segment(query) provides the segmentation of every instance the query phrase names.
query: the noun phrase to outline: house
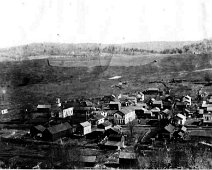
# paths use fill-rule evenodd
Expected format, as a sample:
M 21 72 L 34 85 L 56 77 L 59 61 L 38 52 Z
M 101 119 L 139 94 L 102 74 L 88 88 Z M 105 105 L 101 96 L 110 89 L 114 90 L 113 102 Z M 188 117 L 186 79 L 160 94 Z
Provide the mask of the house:
M 136 96 L 138 102 L 143 102 L 145 98 L 145 96 L 142 92 L 138 92 L 138 94 Z
M 31 137 L 33 137 L 37 135 L 38 134 L 42 134 L 43 132 L 46 128 L 45 127 L 41 125 L 36 125 L 38 126 L 32 126 L 30 129 L 30 133 Z
M 152 103 L 152 107 L 157 107 L 161 109 L 163 109 L 163 104 L 162 100 L 153 100 Z
M 148 95 L 156 95 L 160 94 L 160 90 L 157 88 L 149 88 L 143 92 L 143 94 Z
M 1 109 L 1 114 L 7 114 L 8 113 L 8 109 L 3 109 L 2 111 Z
M 37 112 L 39 112 L 50 113 L 51 109 L 51 105 L 39 104 L 37 107 Z
M 137 162 L 137 158 L 135 153 L 131 152 L 125 152 L 121 151 L 119 155 L 119 163 L 121 168 L 134 168 L 132 167 L 136 166 Z
M 168 109 L 166 109 L 162 111 L 161 114 L 163 119 L 170 119 L 172 115 L 172 111 Z
M 182 102 L 186 103 L 186 105 L 191 106 L 191 97 L 187 95 L 182 98 Z
M 104 129 L 100 129 L 98 128 L 92 131 L 92 132 L 87 134 L 86 137 L 86 139 L 96 139 L 97 141 L 101 141 L 103 139 L 105 131 Z
M 61 112 L 59 112 L 59 116 L 60 118 L 64 118 L 73 116 L 73 109 L 75 108 L 71 107 L 68 107 L 70 108 L 63 108 Z
M 92 113 L 92 111 L 96 110 L 92 107 L 83 107 L 79 106 L 81 107 L 74 107 L 73 112 L 73 119 L 79 119 L 81 123 L 82 122 L 87 121 Z
M 84 136 L 85 135 L 91 133 L 91 125 L 87 120 L 86 122 L 80 123 L 77 129 L 77 132 Z
M 42 136 L 43 140 L 50 141 L 54 141 L 58 139 L 69 135 L 72 134 L 72 129 L 71 125 L 67 122 L 66 123 L 62 123 L 51 127 L 47 128 L 43 131 Z
M 97 128 L 107 130 L 111 128 L 112 126 L 112 125 L 109 121 L 105 121 L 105 122 L 98 125 L 97 124 Z
M 132 104 L 133 105 L 137 104 L 137 95 L 134 96 L 130 96 L 126 94 L 127 95 L 120 94 L 118 97 L 119 101 L 121 101 L 122 105 L 124 103 L 128 103 L 129 105 Z M 142 95 L 139 96 L 142 97 Z
M 199 109 L 198 112 L 198 116 L 199 118 L 203 118 L 204 110 L 205 109 Z
M 94 167 L 96 163 L 96 156 L 80 156 L 80 163 L 83 164 L 83 167 Z
M 212 122 L 212 115 L 209 111 L 209 113 L 203 114 L 203 123 L 206 124 L 211 124 Z
M 185 116 L 181 114 L 177 114 L 175 117 L 175 121 L 177 125 L 184 125 L 186 121 L 186 116 Z
M 181 111 L 185 111 L 184 110 L 187 106 L 187 104 L 183 102 L 177 101 L 175 104 L 175 109 L 177 109 Z
M 102 148 L 116 150 L 116 149 L 121 150 L 119 149 L 124 148 L 124 140 L 125 142 L 124 136 L 121 136 L 121 140 L 119 137 L 118 139 L 119 139 L 118 141 L 117 138 L 115 138 L 116 140 L 113 140 L 114 138 L 110 137 L 110 141 L 109 138 L 106 137 L 106 139 L 104 143 L 100 144 L 101 149 Z
M 128 107 L 123 107 L 125 108 L 122 108 L 114 114 L 114 119 L 117 123 L 118 124 L 126 124 L 131 121 L 135 119 L 135 110 L 132 109 Z
M 171 124 L 170 124 L 166 126 L 165 125 L 163 132 L 162 130 L 161 135 L 164 137 L 162 138 L 166 138 L 171 139 L 175 131 L 175 127 Z
M 144 108 L 138 108 L 140 109 L 136 108 L 135 111 L 135 112 L 137 119 L 142 119 L 140 118 L 145 119 L 151 119 L 152 115 L 152 114 L 151 110 L 148 110 Z
M 92 114 L 95 115 L 101 115 L 105 117 L 107 117 L 107 112 L 102 110 L 95 110 L 97 111 L 92 111 Z
M 107 136 L 112 135 L 118 135 L 122 133 L 122 131 L 121 127 L 119 128 L 118 126 L 120 125 L 116 125 L 116 126 L 110 128 L 105 131 L 105 135 Z
M 189 109 L 185 109 L 184 111 L 187 117 L 191 117 L 193 114 Z
M 94 118 L 91 119 L 92 125 L 98 125 L 104 123 L 105 117 L 103 115 L 99 114 L 91 116 Z
M 154 108 L 150 110 L 152 112 L 151 117 L 153 119 L 159 119 L 160 117 L 159 118 L 160 109 L 157 107 Z
M 111 101 L 109 104 L 110 111 L 111 110 L 120 110 L 121 108 L 121 103 L 119 102 L 115 102 Z

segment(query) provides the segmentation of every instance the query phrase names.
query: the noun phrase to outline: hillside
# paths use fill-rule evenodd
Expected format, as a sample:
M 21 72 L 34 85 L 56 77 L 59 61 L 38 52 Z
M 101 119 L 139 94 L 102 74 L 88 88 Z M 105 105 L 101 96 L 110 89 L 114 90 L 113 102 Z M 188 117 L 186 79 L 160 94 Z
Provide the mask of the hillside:
M 165 87 L 159 83 L 149 84 L 149 82 L 163 80 L 167 82 L 175 78 L 186 79 L 188 82 L 192 80 L 199 81 L 204 81 L 204 78 L 206 71 L 211 73 L 212 63 L 212 54 L 206 54 L 197 55 L 191 54 L 185 54 L 183 55 L 172 55 L 154 56 L 157 57 L 156 61 L 150 61 L 151 57 L 139 57 L 135 58 L 125 57 L 123 61 L 118 63 L 121 59 L 122 56 L 116 56 L 116 60 L 112 58 L 109 65 L 98 65 L 91 68 L 80 64 L 77 66 L 71 65 L 67 67 L 59 66 L 50 66 L 47 59 L 30 60 L 11 62 L 0 62 L 0 80 L 2 88 L 6 88 L 7 92 L 4 98 L 4 102 L 1 97 L 1 106 L 8 107 L 8 108 L 21 107 L 27 104 L 35 105 L 39 103 L 54 103 L 56 97 L 60 97 L 64 100 L 81 97 L 96 97 L 111 94 L 118 94 L 122 92 L 142 91 L 149 87 L 158 87 L 162 89 Z M 191 84 L 187 87 L 194 89 L 194 91 L 183 91 L 183 87 L 179 86 L 178 92 L 183 93 L 193 94 L 198 86 Z M 113 86 L 120 81 L 124 81 L 128 84 L 122 88 L 114 88 Z M 117 80 L 110 80 L 109 78 L 114 76 L 121 76 L 121 79 Z
M 0 51 L 0 61 L 13 61 L 29 59 L 35 59 L 46 58 L 57 55 L 57 56 L 62 55 L 68 56 L 70 55 L 88 53 L 96 53 L 100 52 L 104 53 L 123 54 L 129 55 L 146 54 L 158 53 L 160 51 L 164 50 L 168 48 L 180 48 L 186 45 L 193 43 L 194 42 L 141 42 L 143 43 L 139 43 L 117 44 L 97 44 L 93 43 L 75 44 L 50 43 L 36 43 L 30 44 L 14 47 L 2 49 Z

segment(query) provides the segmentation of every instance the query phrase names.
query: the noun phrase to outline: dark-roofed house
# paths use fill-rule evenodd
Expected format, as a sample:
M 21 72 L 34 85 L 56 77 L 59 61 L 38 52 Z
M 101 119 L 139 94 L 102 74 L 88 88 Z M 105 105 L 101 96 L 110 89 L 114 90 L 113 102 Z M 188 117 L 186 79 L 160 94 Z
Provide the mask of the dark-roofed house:
M 121 103 L 119 102 L 114 102 L 112 100 L 109 104 L 110 111 L 111 110 L 120 110 L 121 106 Z
M 126 124 L 131 121 L 135 119 L 135 110 L 131 108 L 127 107 L 124 107 L 122 108 L 114 114 L 114 118 L 117 124 Z
M 97 128 L 98 128 L 102 129 L 107 130 L 112 127 L 112 125 L 109 121 L 105 121 L 105 122 L 98 125 Z
M 37 112 L 45 112 L 49 113 L 51 109 L 51 105 L 39 104 L 37 107 Z
M 40 133 L 42 134 L 43 132 L 46 128 L 45 127 L 41 125 L 36 125 L 38 126 L 32 126 L 30 129 L 30 135 L 33 137 Z
M 67 122 L 66 123 L 62 123 L 51 127 L 47 128 L 43 131 L 42 136 L 43 140 L 50 141 L 54 141 L 60 138 L 67 136 L 72 133 L 72 129 L 71 125 Z
M 80 159 L 80 161 L 83 165 L 83 167 L 94 167 L 96 163 L 96 156 L 81 156 Z
M 105 135 L 108 136 L 112 134 L 115 135 L 121 134 L 122 132 L 122 130 L 121 129 L 116 127 L 115 125 L 114 127 L 112 127 L 108 129 L 105 131 Z
M 98 125 L 102 123 L 104 123 L 105 117 L 103 115 L 99 114 L 91 116 L 94 117 L 90 120 L 92 120 L 92 124 L 94 125 Z
M 152 103 L 152 107 L 157 107 L 161 109 L 163 109 L 163 104 L 162 100 L 154 100 Z
M 157 95 L 159 93 L 159 89 L 157 88 L 148 88 L 147 90 L 143 91 L 143 94 L 148 95 Z
M 135 168 L 135 167 L 137 164 L 137 158 L 135 153 L 129 152 L 125 152 L 121 151 L 119 155 L 119 163 L 121 168 Z

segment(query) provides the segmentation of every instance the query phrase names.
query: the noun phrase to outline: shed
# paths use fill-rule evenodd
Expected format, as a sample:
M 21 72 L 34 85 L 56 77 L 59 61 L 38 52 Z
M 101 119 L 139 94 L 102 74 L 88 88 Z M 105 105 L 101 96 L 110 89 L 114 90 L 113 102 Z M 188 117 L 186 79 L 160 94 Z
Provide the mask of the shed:
M 67 122 L 66 123 L 62 123 L 51 127 L 45 129 L 42 134 L 43 139 L 48 141 L 51 140 L 49 141 L 54 141 L 58 139 L 66 136 L 72 133 L 72 129 L 71 125 Z
M 95 166 L 96 162 L 96 156 L 81 156 L 80 158 L 80 162 L 84 164 L 84 167 L 91 167 Z
M 37 112 L 50 112 L 51 108 L 51 105 L 39 104 L 37 107 Z
M 30 129 L 30 135 L 33 137 L 40 133 L 42 134 L 43 132 L 46 128 L 45 127 L 41 125 L 36 125 L 38 126 L 32 126 Z
M 120 152 L 119 157 L 119 163 L 121 168 L 131 168 L 135 166 L 137 162 L 136 154 L 131 152 Z
M 106 130 L 112 127 L 112 125 L 109 121 L 105 121 L 105 122 L 100 124 L 97 126 L 98 128 Z

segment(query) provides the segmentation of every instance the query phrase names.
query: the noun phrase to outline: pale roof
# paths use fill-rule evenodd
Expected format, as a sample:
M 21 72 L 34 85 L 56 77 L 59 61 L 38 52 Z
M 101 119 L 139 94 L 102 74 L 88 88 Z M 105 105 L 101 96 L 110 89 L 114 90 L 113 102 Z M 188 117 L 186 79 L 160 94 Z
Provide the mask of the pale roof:
M 51 107 L 51 105 L 42 105 L 40 104 L 36 107 L 39 109 L 47 108 L 50 109 Z
M 84 127 L 91 126 L 91 124 L 87 121 L 79 124 Z
M 136 159 L 136 154 L 131 152 L 120 152 L 119 157 L 119 158 L 124 159 Z

